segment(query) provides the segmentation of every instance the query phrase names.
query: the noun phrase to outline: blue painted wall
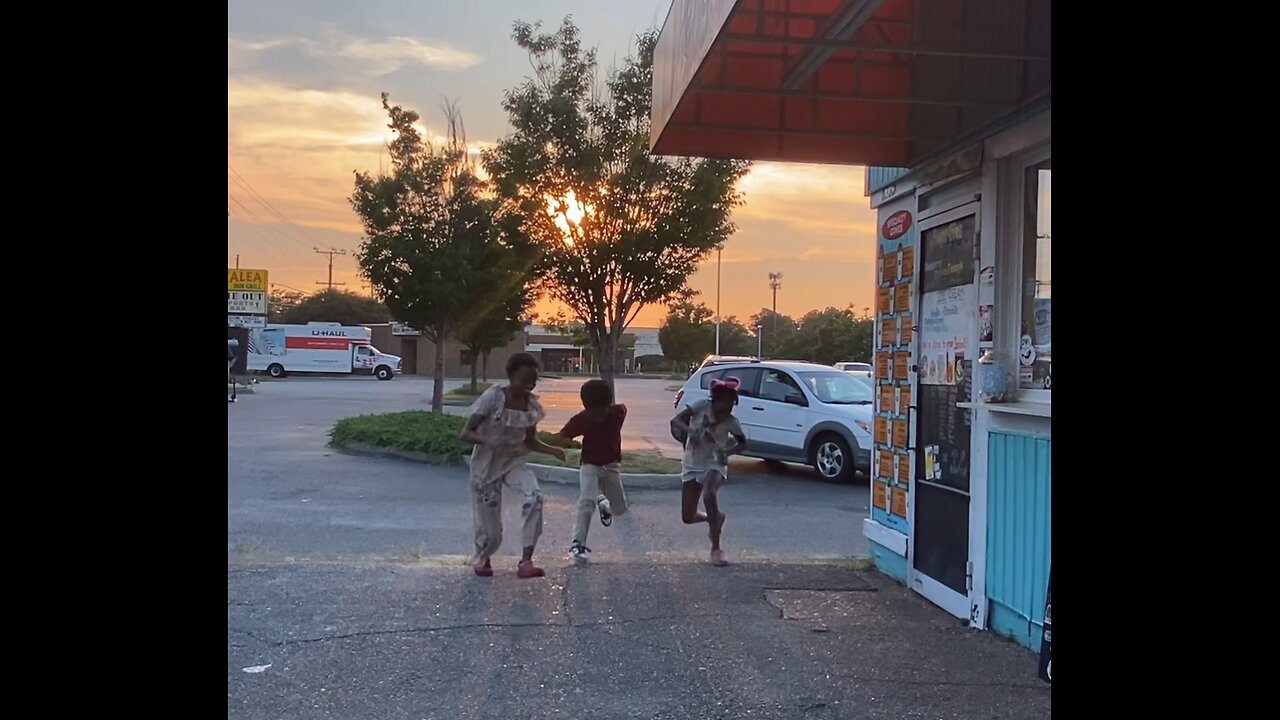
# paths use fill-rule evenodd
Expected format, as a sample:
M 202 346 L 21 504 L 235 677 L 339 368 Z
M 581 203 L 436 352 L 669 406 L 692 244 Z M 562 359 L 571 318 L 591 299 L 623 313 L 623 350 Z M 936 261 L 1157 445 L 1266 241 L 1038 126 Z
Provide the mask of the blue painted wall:
M 868 543 L 870 556 L 877 570 L 905 585 L 907 582 L 908 572 L 907 559 L 877 543 L 869 540 Z
M 1038 649 L 1043 620 L 1046 588 L 1051 559 L 1051 439 L 1043 436 L 994 431 L 989 433 L 986 591 L 990 605 L 987 625 L 994 631 L 1011 638 L 1029 648 Z

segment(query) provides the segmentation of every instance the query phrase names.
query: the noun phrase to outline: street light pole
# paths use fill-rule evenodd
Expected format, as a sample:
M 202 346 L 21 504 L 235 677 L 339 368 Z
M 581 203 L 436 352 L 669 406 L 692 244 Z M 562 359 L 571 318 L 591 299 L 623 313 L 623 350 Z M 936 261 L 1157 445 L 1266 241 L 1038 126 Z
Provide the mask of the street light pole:
M 717 282 L 716 305 L 715 353 L 716 355 L 720 355 L 720 338 L 721 316 L 720 304 L 721 298 L 721 255 L 723 248 L 723 243 L 716 245 L 717 251 Z

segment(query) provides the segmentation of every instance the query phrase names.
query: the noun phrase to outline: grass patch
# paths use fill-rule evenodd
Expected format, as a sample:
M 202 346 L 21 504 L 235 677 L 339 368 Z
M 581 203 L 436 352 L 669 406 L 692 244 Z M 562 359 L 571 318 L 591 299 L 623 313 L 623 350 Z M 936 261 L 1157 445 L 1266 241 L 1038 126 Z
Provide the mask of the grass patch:
M 623 451 L 620 470 L 624 473 L 664 474 L 678 474 L 681 469 L 681 462 L 665 457 L 654 451 Z M 580 464 L 580 450 L 572 449 L 566 449 L 566 461 L 562 462 L 553 457 L 540 454 L 531 454 L 530 461 L 539 464 L 563 467 L 577 468 Z
M 331 444 L 341 446 L 353 443 L 361 443 L 378 447 L 393 448 L 441 456 L 450 461 L 456 461 L 470 454 L 472 446 L 458 437 L 465 423 L 465 418 L 453 415 L 432 413 L 427 411 L 407 411 L 394 413 L 354 416 L 339 420 L 330 432 Z M 565 440 L 541 430 L 538 436 L 545 442 L 563 447 L 580 447 L 579 443 Z
M 463 399 L 473 399 L 484 393 L 493 383 L 478 381 L 476 386 L 477 390 L 473 393 L 469 382 L 462 386 L 448 391 L 444 394 L 446 398 Z
M 341 446 L 356 443 L 418 452 L 442 457 L 449 462 L 456 462 L 470 454 L 472 447 L 458 437 L 465 423 L 465 418 L 453 415 L 432 413 L 425 411 L 407 411 L 403 412 L 348 417 L 338 421 L 330 432 L 331 444 Z M 631 451 L 622 453 L 622 471 L 628 473 L 659 473 L 672 474 L 680 472 L 680 461 L 665 457 L 654 451 Z M 544 443 L 566 449 L 566 461 L 562 463 L 556 458 L 538 453 L 530 453 L 530 462 L 566 467 L 579 467 L 581 442 L 563 439 L 552 433 L 540 431 L 539 436 Z

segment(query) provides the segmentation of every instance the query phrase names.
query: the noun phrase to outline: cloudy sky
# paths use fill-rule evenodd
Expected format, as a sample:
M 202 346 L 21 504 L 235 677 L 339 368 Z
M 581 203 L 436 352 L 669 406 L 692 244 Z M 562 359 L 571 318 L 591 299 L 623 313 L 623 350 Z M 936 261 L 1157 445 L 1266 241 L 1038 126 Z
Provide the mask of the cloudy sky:
M 267 268 L 272 283 L 310 292 L 327 279 L 328 259 L 313 248 L 347 250 L 334 258 L 334 281 L 364 293 L 352 255 L 361 241 L 359 223 L 348 202 L 355 170 L 375 170 L 385 166 L 388 131 L 378 95 L 389 91 L 393 102 L 419 111 L 429 131 L 440 129 L 442 98 L 455 101 L 462 111 L 468 140 L 475 147 L 491 143 L 511 132 L 500 104 L 503 92 L 530 74 L 528 58 L 509 37 L 513 20 L 541 21 L 551 29 L 570 13 L 583 32 L 584 42 L 597 47 L 602 73 L 629 53 L 635 33 L 662 24 L 671 0 L 420 0 L 414 3 L 397 0 L 228 0 L 228 267 Z M 874 216 L 863 193 L 863 168 L 759 163 L 742 184 L 747 203 L 734 213 L 738 229 L 723 253 L 721 300 L 723 314 L 745 317 L 770 304 L 768 272 L 783 272 L 778 311 L 798 316 L 814 308 L 873 305 Z M 709 307 L 715 308 L 715 256 L 690 281 Z M 666 311 L 653 306 L 641 313 L 634 326 L 656 326 Z M 545 315 L 554 309 L 544 301 L 536 310 Z

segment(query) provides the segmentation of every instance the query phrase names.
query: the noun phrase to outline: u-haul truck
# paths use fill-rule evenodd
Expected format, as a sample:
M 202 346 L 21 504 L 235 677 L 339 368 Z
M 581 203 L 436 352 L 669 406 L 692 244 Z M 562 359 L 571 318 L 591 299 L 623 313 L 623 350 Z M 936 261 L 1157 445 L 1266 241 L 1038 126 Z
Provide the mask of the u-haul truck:
M 262 328 L 249 329 L 247 364 L 249 370 L 264 372 L 276 379 L 296 372 L 372 374 L 380 380 L 389 380 L 402 371 L 400 357 L 382 353 L 371 345 L 371 330 L 361 326 L 344 326 L 339 323 L 313 322 L 303 325 L 269 324 Z

